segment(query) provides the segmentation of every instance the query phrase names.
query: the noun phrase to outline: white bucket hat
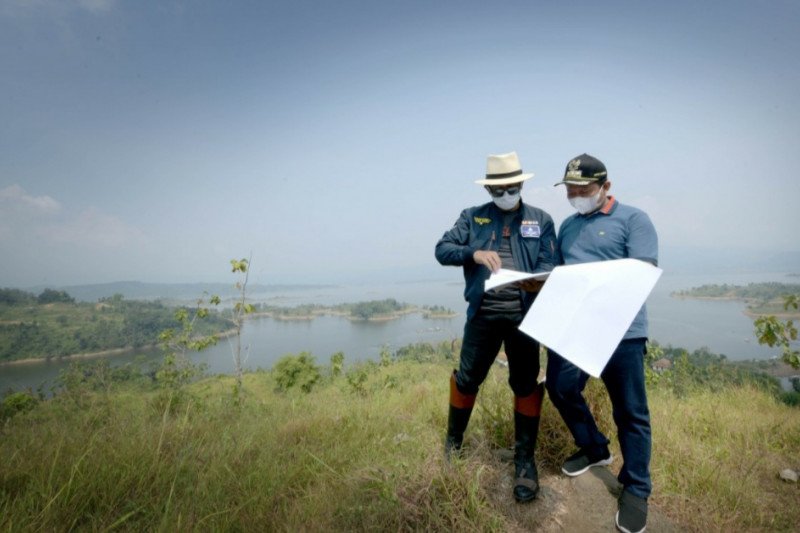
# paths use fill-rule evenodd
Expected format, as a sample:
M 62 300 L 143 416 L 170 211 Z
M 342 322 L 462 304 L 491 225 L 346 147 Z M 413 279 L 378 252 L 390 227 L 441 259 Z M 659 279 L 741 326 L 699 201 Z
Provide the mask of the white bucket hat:
M 476 184 L 487 185 L 505 185 L 522 182 L 533 177 L 534 173 L 523 173 L 516 151 L 504 154 L 489 155 L 487 159 L 487 169 L 485 179 L 476 180 Z

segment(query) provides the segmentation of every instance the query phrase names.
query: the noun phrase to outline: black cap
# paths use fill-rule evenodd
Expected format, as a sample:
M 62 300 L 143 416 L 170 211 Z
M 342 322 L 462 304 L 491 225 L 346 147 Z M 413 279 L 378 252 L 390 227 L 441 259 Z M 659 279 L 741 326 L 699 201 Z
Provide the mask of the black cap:
M 604 181 L 607 177 L 607 173 L 605 165 L 598 159 L 585 153 L 570 160 L 566 167 L 563 180 L 555 184 L 556 186 L 560 184 L 587 185 L 592 183 Z

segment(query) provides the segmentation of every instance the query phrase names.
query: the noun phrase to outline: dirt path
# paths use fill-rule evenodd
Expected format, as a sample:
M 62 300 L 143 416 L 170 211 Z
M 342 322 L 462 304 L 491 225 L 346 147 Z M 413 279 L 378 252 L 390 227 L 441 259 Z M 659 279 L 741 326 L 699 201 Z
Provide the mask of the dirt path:
M 509 520 L 511 527 L 510 531 L 546 533 L 555 532 L 616 532 L 614 521 L 617 510 L 617 497 L 620 487 L 613 473 L 607 468 L 593 468 L 583 475 L 573 478 L 553 472 L 551 468 L 539 466 L 541 490 L 536 500 L 527 504 L 517 504 L 512 497 L 513 467 L 508 461 L 507 454 L 499 454 L 492 470 L 496 473 L 488 480 L 493 502 Z M 655 533 L 675 533 L 685 530 L 664 516 L 650 504 L 646 532 Z

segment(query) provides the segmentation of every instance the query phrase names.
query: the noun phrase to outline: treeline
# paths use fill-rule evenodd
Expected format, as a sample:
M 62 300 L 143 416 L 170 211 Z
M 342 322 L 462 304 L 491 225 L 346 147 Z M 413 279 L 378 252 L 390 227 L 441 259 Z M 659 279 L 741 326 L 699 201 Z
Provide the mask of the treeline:
M 428 306 L 426 305 L 422 307 L 423 311 L 423 318 L 442 317 L 451 317 L 457 315 L 454 311 L 446 307 L 438 305 Z
M 258 312 L 267 314 L 274 317 L 286 317 L 290 318 L 303 317 L 310 317 L 325 314 L 332 308 L 316 304 L 304 304 L 293 307 L 272 306 L 265 304 L 257 304 L 255 307 Z
M 355 303 L 349 309 L 350 315 L 355 318 L 366 320 L 377 317 L 389 315 L 411 308 L 408 304 L 403 304 L 393 299 L 385 299 L 383 300 L 377 300 Z
M 698 389 L 717 391 L 723 390 L 732 386 L 751 385 L 768 392 L 789 405 L 800 406 L 800 391 L 782 392 L 779 380 L 767 372 L 774 363 L 770 361 L 729 361 L 725 355 L 713 353 L 707 348 L 703 347 L 690 352 L 684 349 L 670 346 L 662 346 L 655 342 L 648 343 L 647 366 L 647 379 L 650 384 L 665 386 L 672 389 L 679 396 Z M 662 357 L 672 362 L 669 370 L 658 372 L 653 369 L 653 364 Z
M 32 358 L 49 358 L 121 348 L 136 348 L 157 343 L 159 334 L 165 329 L 176 327 L 178 323 L 175 318 L 176 309 L 168 307 L 159 302 L 145 301 L 127 301 L 120 295 L 102 299 L 96 303 L 76 302 L 67 292 L 45 289 L 39 296 L 16 289 L 0 289 L 0 362 Z M 221 331 L 229 327 L 229 322 L 214 312 L 208 318 L 197 325 L 197 334 L 208 334 Z
M 672 292 L 672 296 L 685 297 L 712 298 L 724 298 L 767 301 L 779 299 L 788 294 L 800 294 L 800 284 L 789 284 L 777 282 L 765 282 L 761 283 L 750 283 L 746 286 L 723 284 L 709 284 L 691 288 L 686 290 Z
M 262 304 L 257 306 L 257 310 L 275 317 L 293 318 L 300 317 L 305 318 L 327 314 L 334 314 L 345 315 L 358 320 L 368 320 L 372 318 L 389 316 L 401 312 L 407 312 L 415 310 L 414 306 L 390 298 L 388 299 L 367 301 L 354 303 L 344 303 L 331 306 L 325 306 L 317 304 L 305 304 L 294 307 L 285 307 L 271 306 Z
M 0 291 L 0 305 L 4 304 L 12 306 L 21 305 L 43 304 L 56 303 L 75 303 L 74 298 L 64 291 L 60 291 L 48 288 L 44 289 L 38 296 L 32 293 L 12 288 L 2 288 Z

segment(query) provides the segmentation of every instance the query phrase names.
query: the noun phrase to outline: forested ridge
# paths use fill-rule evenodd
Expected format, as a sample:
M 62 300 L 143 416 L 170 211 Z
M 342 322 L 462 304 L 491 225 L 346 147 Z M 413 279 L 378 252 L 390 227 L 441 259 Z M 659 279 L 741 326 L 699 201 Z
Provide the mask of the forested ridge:
M 125 300 L 120 294 L 101 299 L 94 303 L 78 302 L 64 291 L 45 289 L 38 295 L 17 289 L 0 289 L 0 362 L 34 358 L 49 358 L 121 348 L 136 348 L 157 343 L 160 332 L 178 325 L 175 315 L 176 308 L 167 306 L 158 301 Z M 199 334 L 208 334 L 223 331 L 231 324 L 216 313 L 212 313 L 197 325 Z

